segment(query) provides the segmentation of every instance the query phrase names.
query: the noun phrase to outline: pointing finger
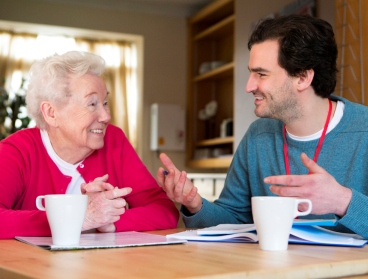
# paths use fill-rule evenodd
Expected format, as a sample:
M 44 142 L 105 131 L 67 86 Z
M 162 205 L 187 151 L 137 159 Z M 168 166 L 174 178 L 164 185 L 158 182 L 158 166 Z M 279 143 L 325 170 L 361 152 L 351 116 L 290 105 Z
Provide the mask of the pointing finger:
M 171 160 L 165 153 L 161 153 L 160 155 L 160 159 L 162 163 L 166 169 L 174 169 L 175 171 L 179 171 L 178 170 L 174 164 Z

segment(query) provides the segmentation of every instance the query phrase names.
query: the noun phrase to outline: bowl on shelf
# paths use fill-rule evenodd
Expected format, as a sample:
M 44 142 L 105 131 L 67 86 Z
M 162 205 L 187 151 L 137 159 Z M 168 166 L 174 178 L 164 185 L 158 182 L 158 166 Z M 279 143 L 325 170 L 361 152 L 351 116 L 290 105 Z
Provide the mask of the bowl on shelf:
M 212 70 L 222 66 L 226 64 L 226 62 L 224 61 L 212 61 L 211 64 L 211 68 Z
M 211 70 L 212 69 L 212 65 L 210 64 L 213 62 L 204 62 L 200 64 L 199 70 L 199 74 L 203 74 Z

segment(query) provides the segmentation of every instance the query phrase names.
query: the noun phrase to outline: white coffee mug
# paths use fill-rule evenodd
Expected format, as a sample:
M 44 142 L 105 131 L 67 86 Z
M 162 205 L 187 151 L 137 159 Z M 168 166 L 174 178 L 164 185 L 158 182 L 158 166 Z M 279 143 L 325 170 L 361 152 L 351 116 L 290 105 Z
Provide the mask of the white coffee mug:
M 251 197 L 253 219 L 255 224 L 259 243 L 261 249 L 264 250 L 274 251 L 287 250 L 289 237 L 293 222 L 295 217 L 308 215 L 312 209 L 312 202 L 308 199 L 299 199 L 291 197 L 258 196 L 260 197 Z M 308 209 L 302 212 L 298 211 L 298 205 L 301 203 L 308 203 Z
M 36 199 L 36 205 L 39 210 L 46 211 L 47 218 L 49 223 L 52 235 L 52 240 L 54 245 L 65 246 L 79 245 L 81 232 L 87 208 L 88 200 L 88 195 L 55 194 L 51 195 L 39 196 Z M 43 198 L 45 202 L 45 206 L 42 205 Z

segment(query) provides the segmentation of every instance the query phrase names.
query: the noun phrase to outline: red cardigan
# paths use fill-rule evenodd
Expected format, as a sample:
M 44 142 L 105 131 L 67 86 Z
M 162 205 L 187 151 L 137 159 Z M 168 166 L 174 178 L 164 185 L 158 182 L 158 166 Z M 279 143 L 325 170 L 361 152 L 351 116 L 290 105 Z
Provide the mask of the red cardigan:
M 71 178 L 62 174 L 49 156 L 42 142 L 39 128 L 30 128 L 19 131 L 0 142 L 0 239 L 12 238 L 16 236 L 50 236 L 51 234 L 45 212 L 37 210 L 35 202 L 37 196 L 48 194 L 61 194 L 65 193 Z M 84 160 L 78 169 L 86 182 L 91 181 L 107 173 L 109 177 L 108 182 L 114 186 L 123 187 L 130 187 L 134 190 L 125 197 L 130 207 L 115 224 L 117 231 L 141 231 L 176 228 L 179 214 L 174 204 L 160 187 L 141 161 L 132 147 L 122 130 L 110 124 L 106 131 L 104 147 L 96 151 Z

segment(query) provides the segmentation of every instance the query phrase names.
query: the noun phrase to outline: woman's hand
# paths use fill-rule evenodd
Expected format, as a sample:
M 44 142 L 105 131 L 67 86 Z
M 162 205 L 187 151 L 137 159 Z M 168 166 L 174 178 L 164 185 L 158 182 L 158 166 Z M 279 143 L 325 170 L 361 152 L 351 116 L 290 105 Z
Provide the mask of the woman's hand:
M 187 177 L 186 172 L 178 170 L 170 159 L 165 153 L 160 154 L 160 159 L 164 166 L 167 170 L 167 174 L 163 173 L 166 171 L 163 168 L 159 167 L 156 178 L 159 184 L 163 189 L 166 193 L 170 199 L 183 205 L 193 214 L 198 212 L 202 206 L 202 200 L 201 196 L 197 193 L 198 190 Z
M 115 232 L 116 230 L 114 223 L 120 219 L 120 215 L 124 214 L 125 210 L 126 202 L 123 197 L 129 194 L 133 190 L 130 188 L 117 188 L 106 182 L 108 178 L 108 175 L 104 175 L 103 177 L 97 178 L 91 183 L 81 185 L 81 193 L 88 195 L 88 206 L 82 230 L 87 230 L 95 228 L 102 232 Z

